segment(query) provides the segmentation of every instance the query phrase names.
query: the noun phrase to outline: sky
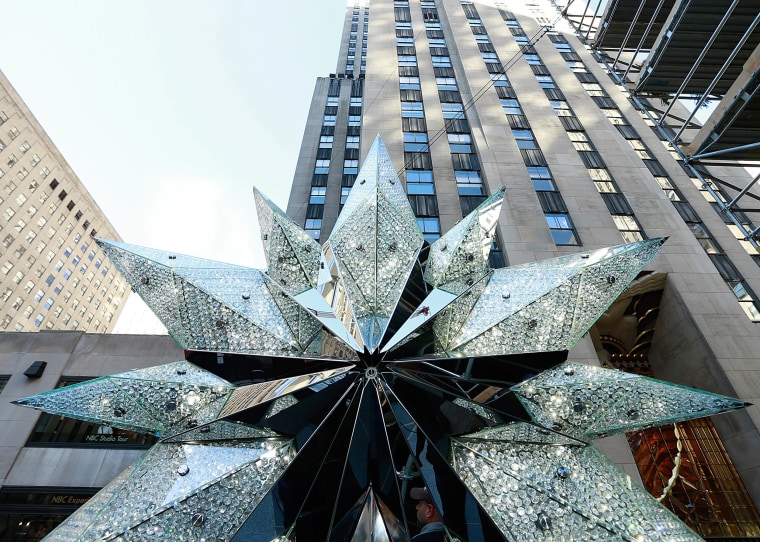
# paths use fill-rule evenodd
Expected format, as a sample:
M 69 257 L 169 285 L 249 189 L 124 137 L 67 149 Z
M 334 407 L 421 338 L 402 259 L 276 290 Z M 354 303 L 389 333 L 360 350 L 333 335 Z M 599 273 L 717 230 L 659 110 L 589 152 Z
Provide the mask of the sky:
M 316 78 L 335 71 L 346 0 L 263 2 L 255 0 L 6 0 L 2 7 L 3 29 L 0 33 L 0 67 L 125 242 L 257 268 L 265 267 L 252 193 L 254 184 L 280 207 L 285 208 Z M 164 330 L 134 294 L 126 305 L 117 327 L 117 332 L 158 333 Z
M 281 207 L 286 205 L 315 79 L 335 71 L 346 0 L 267 2 L 249 0 L 66 0 L 10 0 L 2 4 L 3 30 L 0 34 L 0 67 L 125 241 L 255 267 L 264 267 L 251 188 L 255 185 Z

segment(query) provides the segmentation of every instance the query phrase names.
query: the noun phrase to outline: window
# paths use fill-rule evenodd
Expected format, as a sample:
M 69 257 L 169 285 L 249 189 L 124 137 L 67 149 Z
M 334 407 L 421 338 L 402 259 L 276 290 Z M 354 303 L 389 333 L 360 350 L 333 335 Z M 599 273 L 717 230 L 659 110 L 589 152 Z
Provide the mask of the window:
M 435 194 L 435 190 L 433 182 L 433 172 L 429 170 L 406 170 L 407 190 L 408 194 L 413 195 L 430 195 Z
M 575 245 L 579 244 L 570 219 L 569 215 L 564 213 L 546 213 L 545 217 L 555 243 L 558 245 Z
M 419 152 L 428 150 L 428 137 L 426 132 L 406 132 L 403 134 L 404 142 L 404 151 L 409 152 Z
M 515 99 L 501 99 L 500 101 L 505 114 L 518 115 L 522 114 L 522 111 L 518 101 Z
M 437 77 L 436 82 L 439 90 L 450 90 L 454 91 L 458 90 L 457 84 L 455 78 L 447 77 Z
M 631 242 L 640 241 L 644 239 L 639 225 L 634 217 L 629 215 L 611 215 L 618 229 L 626 242 Z
M 328 174 L 329 172 L 330 160 L 328 159 L 326 160 L 316 160 L 314 172 L 316 174 Z
M 398 66 L 417 66 L 417 59 L 416 55 L 398 55 Z
M 404 76 L 406 77 L 400 77 L 400 90 L 420 90 L 420 81 L 419 77 Z
M 352 174 L 354 175 L 358 173 L 358 160 L 348 159 L 349 160 L 344 160 L 343 171 L 344 174 Z
M 340 205 L 344 205 L 350 193 L 351 187 L 341 187 Z
M 462 118 L 464 114 L 463 105 L 460 103 L 441 103 L 441 107 L 444 119 L 455 119 Z
M 423 234 L 425 240 L 431 243 L 440 238 L 440 222 L 438 217 L 426 217 L 424 218 L 417 218 L 418 227 Z
M 330 135 L 323 135 L 325 136 L 320 136 L 320 139 L 319 148 L 332 148 L 333 144 L 334 136 Z
M 455 171 L 455 175 L 459 196 L 479 196 L 484 195 L 482 181 L 477 171 Z
M 345 148 L 348 149 L 358 149 L 359 147 L 360 140 L 360 136 L 348 136 L 346 137 L 346 141 Z
M 402 117 L 413 118 L 424 118 L 424 110 L 422 102 L 401 102 L 402 110 Z
M 450 150 L 451 153 L 472 153 L 471 138 L 470 134 L 456 133 L 447 134 Z
M 2 274 L 7 275 L 13 267 L 13 263 L 9 262 L 5 262 L 0 268 L 0 272 L 2 272 Z
M 326 187 L 312 187 L 311 190 L 309 202 L 311 204 L 324 204 L 325 202 Z M 99 263 L 96 263 L 96 267 L 99 267 Z
M 319 239 L 320 234 L 322 225 L 322 219 L 306 219 L 305 224 L 305 231 L 311 236 L 315 239 Z

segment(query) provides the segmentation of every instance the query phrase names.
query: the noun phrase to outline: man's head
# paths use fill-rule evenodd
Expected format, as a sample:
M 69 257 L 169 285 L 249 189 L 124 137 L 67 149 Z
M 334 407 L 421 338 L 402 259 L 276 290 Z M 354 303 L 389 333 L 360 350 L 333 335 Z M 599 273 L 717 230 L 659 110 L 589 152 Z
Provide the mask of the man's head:
M 420 525 L 424 525 L 435 522 L 441 522 L 442 519 L 433 501 L 432 495 L 427 487 L 421 488 L 412 488 L 410 491 L 410 496 L 412 499 L 417 501 L 416 508 L 416 513 L 418 522 Z

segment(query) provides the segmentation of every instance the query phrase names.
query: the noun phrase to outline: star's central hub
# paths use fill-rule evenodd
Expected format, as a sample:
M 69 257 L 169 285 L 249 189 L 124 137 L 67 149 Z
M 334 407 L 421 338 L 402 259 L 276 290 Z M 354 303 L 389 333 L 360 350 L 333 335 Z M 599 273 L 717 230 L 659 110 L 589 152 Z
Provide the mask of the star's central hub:
M 365 371 L 365 376 L 367 379 L 371 379 L 373 380 L 377 378 L 379 374 L 377 367 L 368 367 Z

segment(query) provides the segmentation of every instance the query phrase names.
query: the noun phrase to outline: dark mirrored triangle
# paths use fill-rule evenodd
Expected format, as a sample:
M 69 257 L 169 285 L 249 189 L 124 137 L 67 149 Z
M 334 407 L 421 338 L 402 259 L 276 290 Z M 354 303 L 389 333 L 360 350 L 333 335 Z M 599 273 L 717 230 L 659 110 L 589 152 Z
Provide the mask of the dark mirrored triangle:
M 244 385 L 268 381 L 342 367 L 349 365 L 346 361 L 318 358 L 295 358 L 241 354 L 224 352 L 186 351 L 186 360 L 236 385 Z
M 410 472 L 406 468 L 402 476 L 406 478 L 406 488 L 425 486 L 429 488 L 443 517 L 447 530 L 464 540 L 476 540 L 491 541 L 504 540 L 503 536 L 489 516 L 451 468 L 446 459 L 450 445 L 450 440 L 443 427 L 441 421 L 431 424 L 428 432 L 423 431 L 418 423 L 418 419 L 410 413 L 395 392 L 399 388 L 404 398 L 415 403 L 418 416 L 424 408 L 420 406 L 429 396 L 416 401 L 408 395 L 414 386 L 397 378 L 393 383 L 384 385 L 384 390 L 399 428 L 405 439 L 416 472 Z M 407 517 L 415 519 L 414 501 L 407 499 Z M 426 413 L 434 415 L 434 409 L 428 409 Z
M 567 359 L 567 351 L 532 353 L 499 356 L 449 358 L 419 357 L 405 361 L 394 363 L 394 366 L 405 367 L 410 366 L 411 362 L 423 363 L 429 367 L 436 367 L 447 373 L 452 373 L 470 382 L 474 382 L 501 387 L 510 387 L 535 376 L 543 371 L 560 364 Z
M 374 505 L 371 490 L 369 486 L 359 497 L 353 505 L 344 511 L 342 517 L 337 518 L 332 527 L 330 540 L 340 541 L 357 539 L 362 540 L 372 540 L 374 512 Z
M 332 406 L 309 432 L 311 436 L 300 449 L 283 474 L 271 489 L 274 521 L 281 530 L 278 535 L 291 531 L 305 533 L 306 539 L 327 540 L 334 507 L 340 486 L 339 481 L 359 406 L 358 394 L 361 388 L 354 382 L 347 387 L 339 387 L 344 392 L 337 397 L 330 394 Z M 245 523 L 255 523 L 257 517 L 254 513 Z
M 406 286 L 398 303 L 394 311 L 384 336 L 383 345 L 392 337 L 428 295 L 430 287 L 424 282 L 423 275 L 423 271 L 429 246 L 426 242 L 418 257 L 418 259 L 407 281 Z
M 312 435 L 321 422 L 336 406 L 343 398 L 349 388 L 355 384 L 357 377 L 357 373 L 350 373 L 343 377 L 319 387 L 316 391 L 309 388 L 297 391 L 292 395 L 297 399 L 296 403 L 263 421 L 262 425 L 282 434 L 292 435 L 296 436 L 296 445 L 300 448 Z
M 338 424 L 332 424 L 332 429 L 325 429 L 330 435 L 323 435 L 321 430 L 316 436 L 321 440 L 329 437 L 329 446 L 325 449 L 321 459 L 321 466 L 317 472 L 312 465 L 316 459 L 312 451 L 306 455 L 299 477 L 311 481 L 311 487 L 307 490 L 302 489 L 299 493 L 306 496 L 296 521 L 296 535 L 312 537 L 316 540 L 329 540 L 336 515 L 336 511 L 343 488 L 343 481 L 347 455 L 356 423 L 361 400 L 360 382 L 356 384 L 346 398 L 342 407 L 343 413 Z
M 434 432 L 440 430 L 453 434 L 475 430 L 474 424 L 469 430 L 450 405 L 443 407 L 447 402 L 453 404 L 457 399 L 461 399 L 483 405 L 493 413 L 498 414 L 500 421 L 532 421 L 531 416 L 522 403 L 510 389 L 470 382 L 444 373 L 432 373 L 430 367 L 425 368 L 426 372 L 398 369 L 401 364 L 393 368 L 396 376 L 389 379 L 395 382 L 406 382 L 399 389 L 399 393 L 406 397 L 412 409 L 419 403 L 419 418 Z M 486 420 L 481 420 L 480 428 L 489 424 Z M 435 420 L 439 422 L 440 429 L 435 429 Z M 452 431 L 456 427 L 458 431 Z
M 358 414 L 358 420 L 352 436 L 341 483 L 340 497 L 337 503 L 335 527 L 342 522 L 342 518 L 353 505 L 370 487 L 379 495 L 394 514 L 400 516 L 402 512 L 401 492 L 397 482 L 396 473 L 398 461 L 394 460 L 393 453 L 386 428 L 391 413 L 384 413 L 381 406 L 381 398 L 378 394 L 377 385 L 375 379 L 369 379 L 365 385 Z M 394 439 L 396 446 L 398 452 L 398 439 Z M 403 456 L 398 458 L 402 461 L 407 458 Z

